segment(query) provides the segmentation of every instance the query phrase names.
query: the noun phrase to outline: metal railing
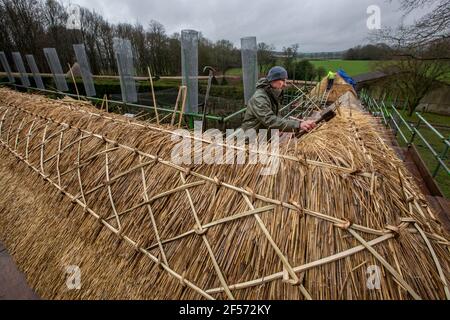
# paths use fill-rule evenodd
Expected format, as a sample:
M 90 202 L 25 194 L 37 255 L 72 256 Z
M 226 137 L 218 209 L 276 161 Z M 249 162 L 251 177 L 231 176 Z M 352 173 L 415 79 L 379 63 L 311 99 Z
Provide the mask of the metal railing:
M 445 137 L 418 112 L 414 112 L 418 119 L 417 123 L 413 125 L 407 121 L 405 119 L 392 102 L 386 106 L 386 101 L 377 101 L 366 92 L 362 91 L 360 96 L 364 106 L 372 115 L 380 117 L 385 126 L 391 128 L 395 136 L 405 143 L 409 148 L 419 138 L 424 144 L 427 150 L 432 154 L 433 158 L 437 160 L 437 164 L 432 172 L 432 176 L 434 179 L 442 168 L 450 176 L 450 169 L 446 162 L 450 147 L 450 137 Z M 425 137 L 420 131 L 421 126 L 436 135 L 443 144 L 443 151 L 439 153 Z M 403 107 L 403 111 L 405 111 L 406 107 Z M 406 131 L 401 129 L 406 127 Z M 408 139 L 408 132 L 410 136 Z

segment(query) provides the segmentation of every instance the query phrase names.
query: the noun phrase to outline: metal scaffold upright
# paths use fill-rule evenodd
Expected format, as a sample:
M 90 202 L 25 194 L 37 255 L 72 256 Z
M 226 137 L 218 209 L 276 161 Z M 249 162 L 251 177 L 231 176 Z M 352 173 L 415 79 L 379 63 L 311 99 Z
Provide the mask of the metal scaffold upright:
M 198 113 L 198 32 L 194 30 L 181 30 L 181 45 L 182 79 L 182 84 L 187 87 L 187 100 L 186 111 L 189 113 Z
M 17 71 L 19 72 L 21 79 L 22 85 L 26 87 L 30 87 L 30 82 L 25 68 L 21 54 L 18 52 L 12 52 L 13 59 L 15 63 Z
M 130 40 L 126 39 L 118 38 L 114 38 L 113 41 L 114 50 L 120 79 L 122 98 L 123 101 L 133 103 L 138 101 L 137 93 L 136 88 L 136 84 L 134 78 L 134 70 L 132 49 Z
M 36 87 L 40 89 L 45 89 L 40 72 L 37 66 L 34 56 L 30 54 L 26 55 L 26 58 L 31 71 L 32 72 Z
M 56 86 L 59 91 L 65 92 L 69 91 L 64 72 L 63 71 L 57 52 L 55 48 L 44 48 L 44 54 L 49 65 L 55 81 Z
M 0 60 L 3 68 L 7 74 L 9 82 L 14 83 L 15 81 L 14 77 L 12 75 L 11 69 L 8 62 L 7 58 L 4 52 L 2 51 L 0 51 Z
M 241 55 L 242 61 L 243 79 L 244 93 L 245 105 L 247 103 L 254 93 L 256 89 L 256 85 L 258 78 L 257 48 L 257 42 L 256 37 L 246 37 L 241 39 Z
M 79 65 L 82 78 L 86 94 L 86 96 L 91 97 L 95 97 L 96 93 L 93 78 L 90 67 L 84 44 L 73 44 L 73 48 L 75 52 L 76 58 Z

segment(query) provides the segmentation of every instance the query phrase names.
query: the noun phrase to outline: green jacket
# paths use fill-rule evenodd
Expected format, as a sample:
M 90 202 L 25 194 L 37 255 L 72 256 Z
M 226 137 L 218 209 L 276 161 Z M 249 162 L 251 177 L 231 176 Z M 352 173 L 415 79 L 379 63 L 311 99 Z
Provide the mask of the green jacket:
M 254 130 L 265 129 L 277 129 L 281 131 L 290 132 L 298 130 L 300 125 L 299 121 L 293 120 L 283 119 L 277 115 L 281 104 L 280 98 L 276 98 L 272 92 L 268 79 L 262 78 L 257 83 L 256 91 L 252 97 L 248 102 L 246 111 L 243 122 L 241 126 L 242 130 L 256 129 Z

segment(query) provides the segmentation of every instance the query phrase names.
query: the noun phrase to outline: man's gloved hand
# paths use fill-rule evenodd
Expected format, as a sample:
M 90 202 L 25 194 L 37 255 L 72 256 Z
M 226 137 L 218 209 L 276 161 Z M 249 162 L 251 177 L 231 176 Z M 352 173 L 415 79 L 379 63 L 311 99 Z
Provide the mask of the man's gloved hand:
M 300 129 L 304 131 L 308 132 L 315 128 L 317 126 L 315 122 L 312 120 L 305 120 L 300 122 Z

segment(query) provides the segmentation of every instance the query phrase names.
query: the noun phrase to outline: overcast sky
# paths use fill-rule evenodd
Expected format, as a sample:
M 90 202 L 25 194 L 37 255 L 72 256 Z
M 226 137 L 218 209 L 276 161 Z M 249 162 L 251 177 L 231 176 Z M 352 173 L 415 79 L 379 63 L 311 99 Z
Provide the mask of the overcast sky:
M 338 51 L 347 49 L 356 45 L 366 43 L 369 31 L 366 24 L 368 18 L 367 9 L 370 5 L 377 5 L 381 10 L 381 27 L 399 25 L 402 20 L 402 13 L 398 11 L 398 0 L 329 0 L 155 0 L 151 1 L 133 0 L 70 0 L 70 2 L 94 10 L 112 23 L 125 22 L 133 24 L 138 22 L 146 26 L 150 20 L 156 20 L 164 25 L 168 35 L 183 29 L 193 29 L 201 32 L 207 38 L 213 41 L 224 39 L 231 41 L 240 49 L 240 38 L 247 36 L 256 36 L 258 42 L 264 42 L 275 45 L 277 50 L 295 43 L 300 43 L 299 52 L 332 51 Z M 419 10 L 406 19 L 406 24 L 422 14 L 425 10 Z

